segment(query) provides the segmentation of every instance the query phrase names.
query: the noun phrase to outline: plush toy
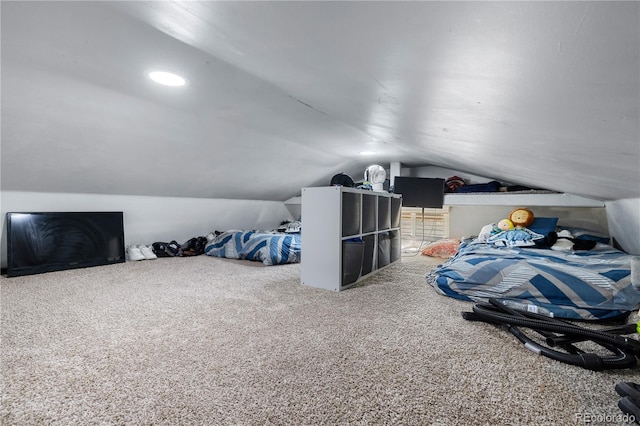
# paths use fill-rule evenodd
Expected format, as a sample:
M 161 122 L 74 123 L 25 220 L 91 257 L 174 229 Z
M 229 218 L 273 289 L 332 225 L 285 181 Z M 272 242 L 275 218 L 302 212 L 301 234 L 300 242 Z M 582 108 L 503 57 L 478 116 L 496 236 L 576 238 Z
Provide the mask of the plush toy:
M 510 230 L 514 229 L 512 222 L 508 219 L 503 219 L 499 222 L 490 224 L 483 226 L 483 227 L 478 235 L 479 242 L 485 243 L 494 235 Z
M 499 230 L 496 225 L 497 224 L 494 223 L 483 226 L 478 235 L 478 240 L 482 243 L 486 243 L 489 238 Z
M 525 228 L 532 224 L 534 220 L 534 215 L 532 211 L 526 208 L 516 208 L 509 214 L 509 219 L 516 228 Z
M 513 229 L 514 229 L 514 223 L 509 219 L 503 219 L 498 222 L 497 227 L 498 227 L 500 231 L 507 231 Z

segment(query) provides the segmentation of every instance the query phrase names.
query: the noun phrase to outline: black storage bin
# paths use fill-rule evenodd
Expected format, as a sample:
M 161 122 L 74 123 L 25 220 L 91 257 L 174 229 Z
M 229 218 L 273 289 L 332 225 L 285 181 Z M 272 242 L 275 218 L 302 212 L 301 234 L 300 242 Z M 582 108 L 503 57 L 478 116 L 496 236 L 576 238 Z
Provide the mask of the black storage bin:
M 359 194 L 346 192 L 342 194 L 342 237 L 358 234 L 360 231 L 361 203 Z
M 390 262 L 394 262 L 400 258 L 401 248 L 401 237 L 399 231 L 391 231 L 390 234 Z
M 360 238 L 343 241 L 342 253 L 343 257 L 342 268 L 342 286 L 348 285 L 353 283 L 360 277 L 362 269 L 365 244 Z
M 362 269 L 361 273 L 363 276 L 373 271 L 373 260 L 375 249 L 375 235 L 368 235 L 363 237 L 364 243 L 364 251 Z
M 391 198 L 391 227 L 396 228 L 400 227 L 401 219 L 401 208 L 402 198 Z
M 386 197 L 379 197 L 378 202 L 378 230 L 389 229 L 391 224 L 390 209 L 390 198 Z
M 362 200 L 362 233 L 376 232 L 376 196 L 370 195 L 363 195 Z
M 383 232 L 378 234 L 378 268 L 384 267 L 390 263 L 391 255 L 391 246 L 390 237 L 388 232 Z

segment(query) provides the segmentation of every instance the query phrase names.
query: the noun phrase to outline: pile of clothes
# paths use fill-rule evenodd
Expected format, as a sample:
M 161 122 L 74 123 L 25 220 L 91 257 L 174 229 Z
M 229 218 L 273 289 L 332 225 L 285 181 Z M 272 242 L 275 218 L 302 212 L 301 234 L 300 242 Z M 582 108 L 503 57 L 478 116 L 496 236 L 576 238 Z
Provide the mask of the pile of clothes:
M 172 257 L 179 256 L 183 257 L 190 256 L 195 256 L 204 254 L 204 249 L 207 242 L 207 238 L 203 236 L 195 237 L 188 240 L 183 244 L 179 244 L 174 240 L 168 243 L 164 242 L 156 242 L 152 244 L 153 252 L 159 257 Z

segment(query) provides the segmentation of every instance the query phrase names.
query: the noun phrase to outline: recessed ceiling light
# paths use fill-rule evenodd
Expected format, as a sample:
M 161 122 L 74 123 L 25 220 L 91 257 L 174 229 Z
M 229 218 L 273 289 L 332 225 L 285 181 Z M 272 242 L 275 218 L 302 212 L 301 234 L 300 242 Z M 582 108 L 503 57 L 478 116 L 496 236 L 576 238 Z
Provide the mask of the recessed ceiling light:
M 156 82 L 163 85 L 176 87 L 183 86 L 187 83 L 186 79 L 176 74 L 164 71 L 153 71 L 148 74 L 151 79 Z

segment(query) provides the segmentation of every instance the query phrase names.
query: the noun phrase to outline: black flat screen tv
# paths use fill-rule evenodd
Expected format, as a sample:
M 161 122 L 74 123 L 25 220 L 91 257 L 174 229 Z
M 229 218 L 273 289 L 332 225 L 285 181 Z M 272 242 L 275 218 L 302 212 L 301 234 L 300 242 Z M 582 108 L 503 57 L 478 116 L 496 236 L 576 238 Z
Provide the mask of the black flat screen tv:
M 55 271 L 125 262 L 123 212 L 44 212 L 26 213 L 10 212 L 6 214 L 7 234 L 7 277 L 11 277 Z
M 436 208 L 442 208 L 444 203 L 444 184 L 445 180 L 440 178 L 405 177 L 397 176 L 394 179 L 394 193 L 398 194 L 402 194 L 402 206 L 407 207 Z

